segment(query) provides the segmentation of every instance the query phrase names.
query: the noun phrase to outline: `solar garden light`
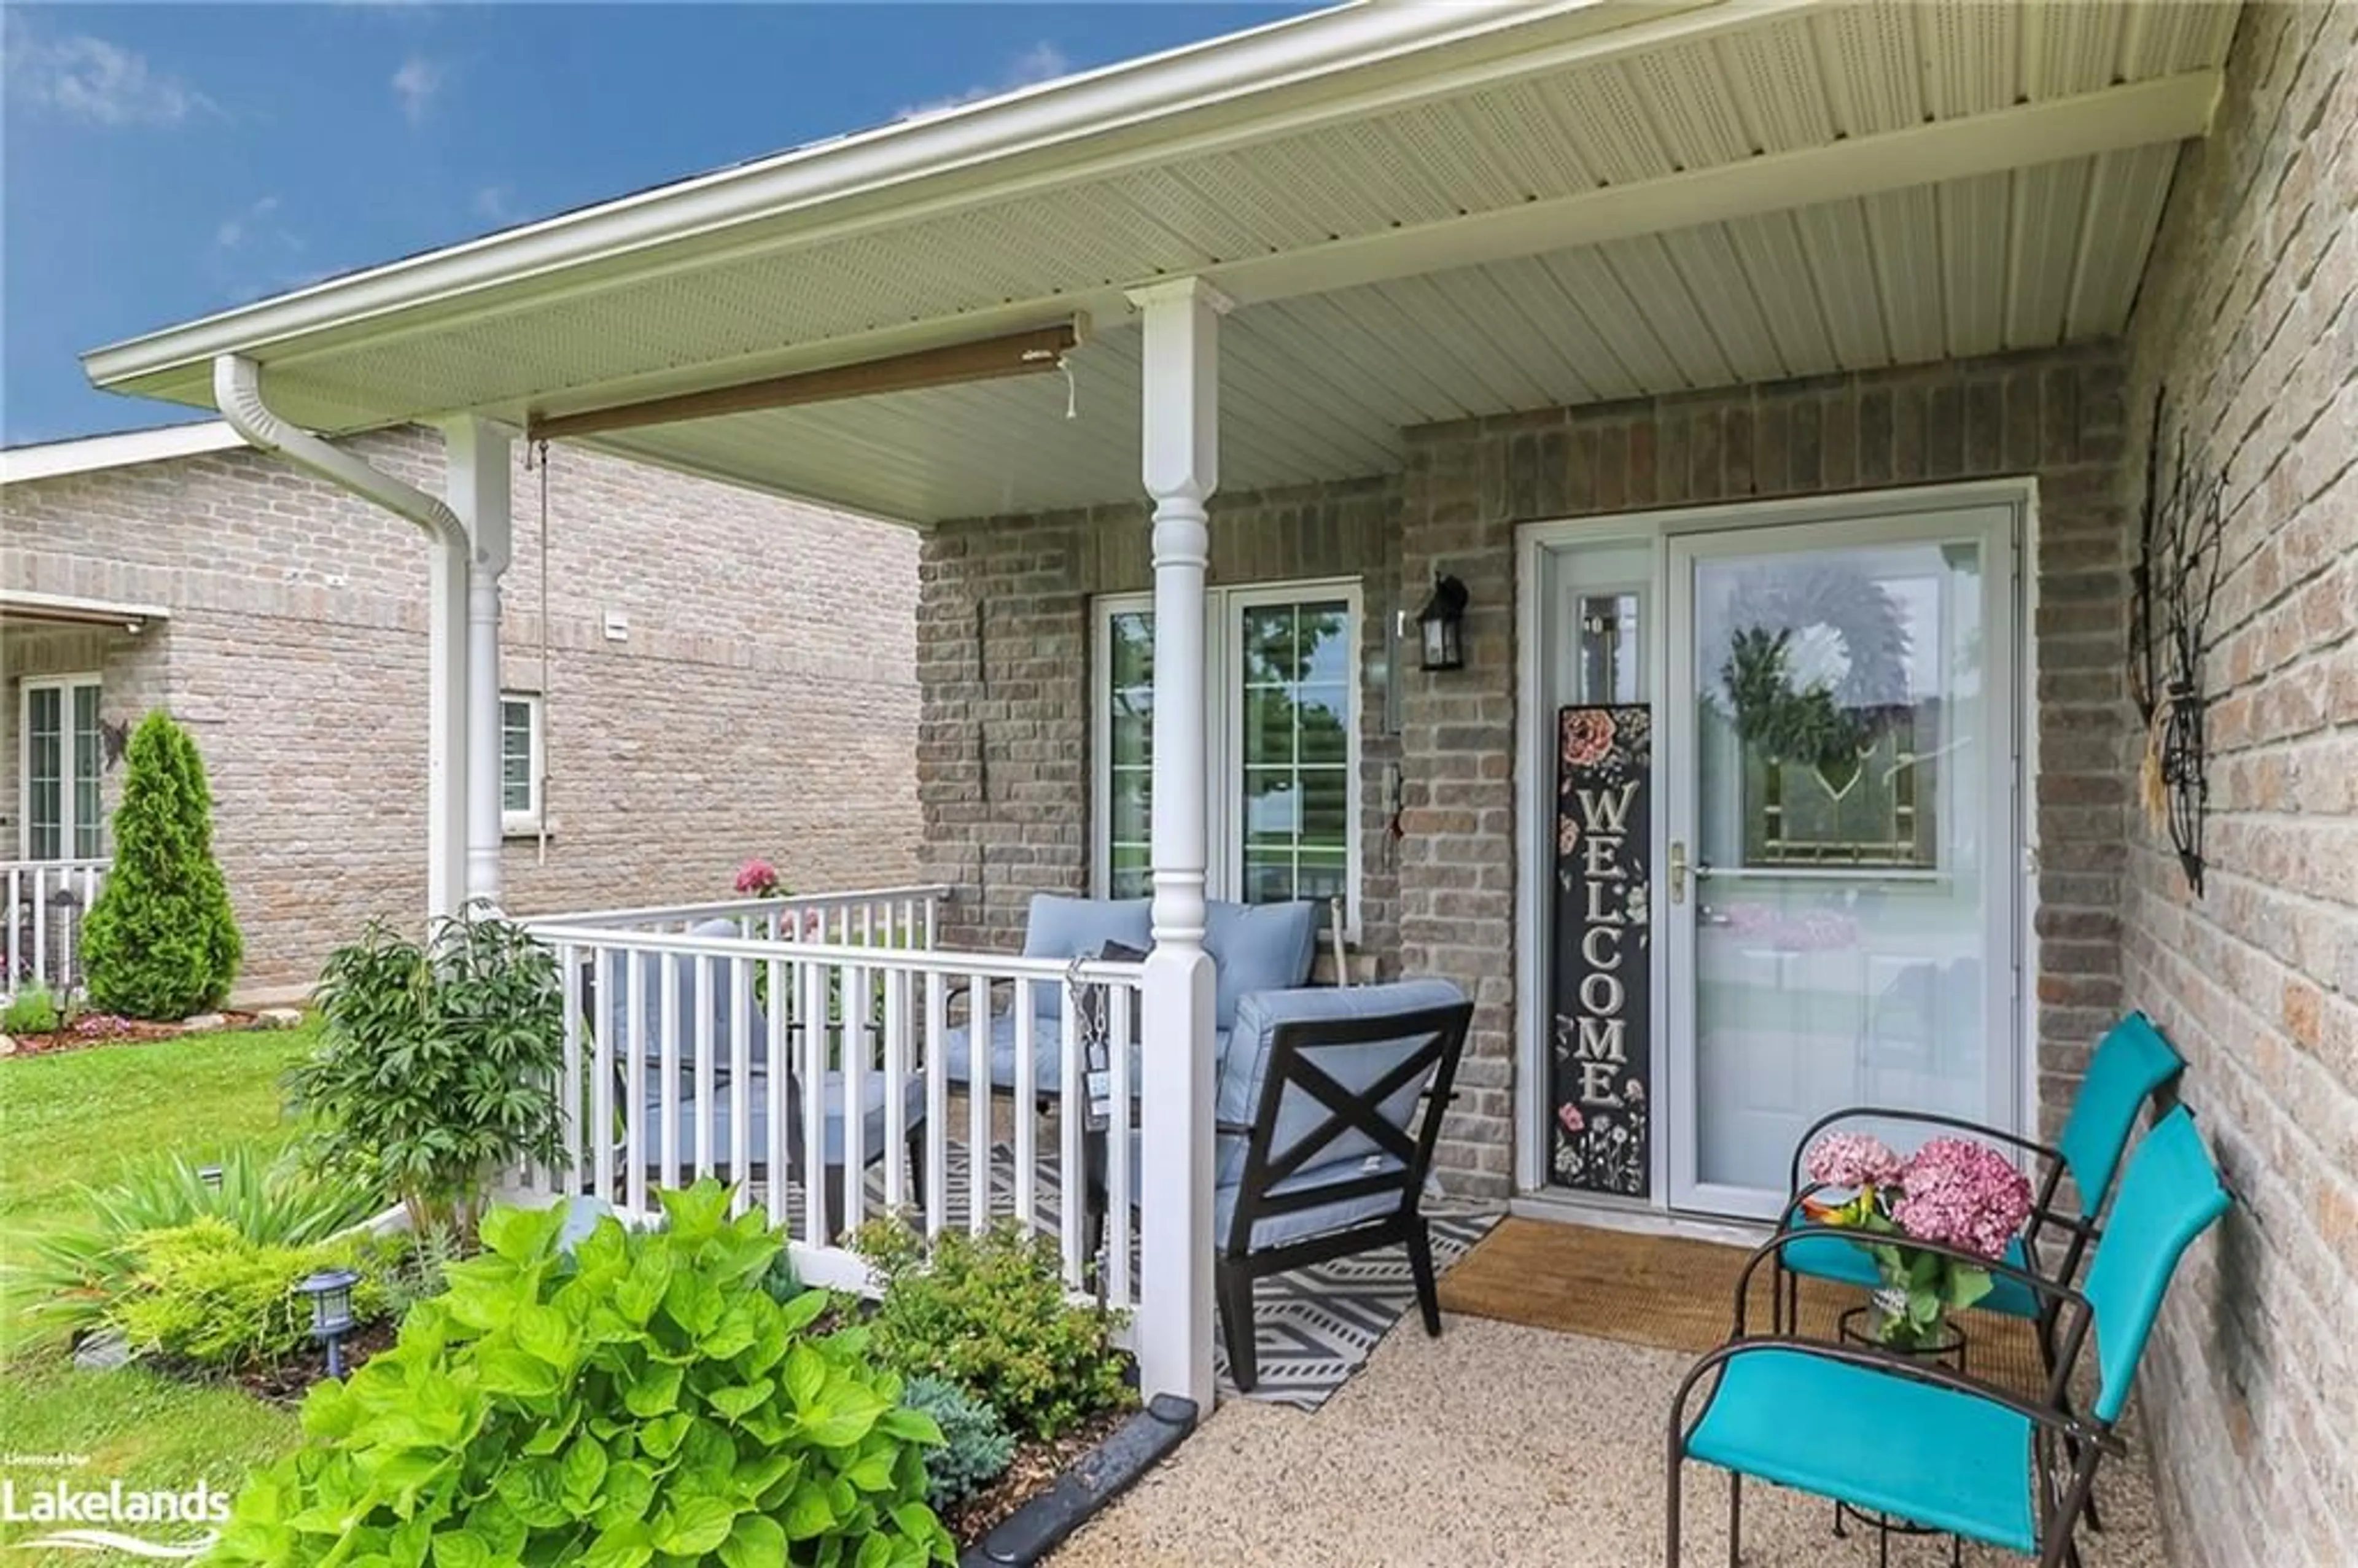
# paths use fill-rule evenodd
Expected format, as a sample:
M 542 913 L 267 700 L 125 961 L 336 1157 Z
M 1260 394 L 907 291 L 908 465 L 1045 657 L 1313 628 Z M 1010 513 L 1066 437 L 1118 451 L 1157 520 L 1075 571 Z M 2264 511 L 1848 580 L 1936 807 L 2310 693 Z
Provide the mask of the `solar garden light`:
M 312 1336 L 326 1346 L 327 1374 L 333 1379 L 342 1376 L 341 1339 L 352 1327 L 352 1292 L 361 1277 L 353 1271 L 338 1269 L 320 1271 L 308 1276 L 297 1286 L 298 1292 L 309 1298 L 312 1304 Z
M 199 1167 L 197 1173 L 200 1180 L 208 1190 L 218 1191 L 222 1189 L 223 1179 L 223 1167 L 219 1164 L 208 1164 Z

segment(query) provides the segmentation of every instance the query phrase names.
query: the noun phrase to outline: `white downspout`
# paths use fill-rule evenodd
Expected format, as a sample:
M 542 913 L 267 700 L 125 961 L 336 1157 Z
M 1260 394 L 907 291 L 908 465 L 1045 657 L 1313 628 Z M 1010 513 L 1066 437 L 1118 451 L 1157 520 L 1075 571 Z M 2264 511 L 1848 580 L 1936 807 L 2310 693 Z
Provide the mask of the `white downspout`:
M 427 914 L 434 918 L 456 913 L 465 898 L 465 784 L 468 775 L 467 636 L 471 542 L 460 516 L 447 503 L 277 416 L 262 400 L 259 365 L 242 355 L 222 354 L 213 360 L 216 406 L 230 427 L 252 445 L 406 519 L 423 530 L 430 539 L 428 823 Z

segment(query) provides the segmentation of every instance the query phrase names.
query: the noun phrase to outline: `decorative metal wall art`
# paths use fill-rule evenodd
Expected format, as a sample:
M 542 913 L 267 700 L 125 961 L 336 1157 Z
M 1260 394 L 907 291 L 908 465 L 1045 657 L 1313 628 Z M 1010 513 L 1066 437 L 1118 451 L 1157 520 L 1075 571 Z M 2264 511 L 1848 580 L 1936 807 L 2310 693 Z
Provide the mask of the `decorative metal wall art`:
M 2147 733 L 2139 791 L 2149 820 L 2157 829 L 2166 828 L 2192 893 L 2203 895 L 2203 827 L 2208 797 L 2207 701 L 2203 663 L 2210 647 L 2210 620 L 2223 571 L 2223 470 L 2204 470 L 2189 451 L 2183 428 L 2176 432 L 2164 484 L 2164 394 L 2157 394 L 2147 467 L 2139 557 L 2134 570 L 2128 679 Z

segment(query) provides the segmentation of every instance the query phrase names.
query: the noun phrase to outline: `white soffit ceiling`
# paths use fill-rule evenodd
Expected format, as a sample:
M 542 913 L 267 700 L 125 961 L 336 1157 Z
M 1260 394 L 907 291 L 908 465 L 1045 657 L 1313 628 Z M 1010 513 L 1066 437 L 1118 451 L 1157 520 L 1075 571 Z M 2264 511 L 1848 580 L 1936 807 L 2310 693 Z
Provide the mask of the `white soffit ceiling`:
M 2118 330 L 2146 261 L 2190 103 L 2205 114 L 2236 17 L 2234 5 L 1886 0 L 1784 12 L 1425 101 L 817 240 L 787 230 L 716 259 L 645 264 L 458 320 L 373 323 L 263 348 L 265 389 L 282 414 L 331 431 L 470 408 L 518 418 L 851 357 L 850 346 L 956 341 L 1089 309 L 1099 331 L 1073 360 L 1080 417 L 1067 421 L 1063 380 L 1048 376 L 702 421 L 601 438 L 609 449 L 911 519 L 1127 499 L 1137 492 L 1136 337 L 1121 318 L 1124 286 L 1200 271 L 1244 301 L 1224 330 L 1224 488 L 1234 490 L 1373 471 L 1391 461 L 1403 424 L 2033 346 Z M 1703 14 L 1625 6 L 1630 37 Z M 200 384 L 157 381 L 141 390 L 201 399 Z

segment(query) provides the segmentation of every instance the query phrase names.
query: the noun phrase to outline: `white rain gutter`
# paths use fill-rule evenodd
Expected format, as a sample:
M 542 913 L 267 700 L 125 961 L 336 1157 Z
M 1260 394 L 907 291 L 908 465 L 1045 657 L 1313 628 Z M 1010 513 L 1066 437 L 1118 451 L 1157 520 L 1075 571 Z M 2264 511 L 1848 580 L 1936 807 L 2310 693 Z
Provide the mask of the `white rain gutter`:
M 448 503 L 284 419 L 270 409 L 262 396 L 259 365 L 244 356 L 224 353 L 213 360 L 213 389 L 217 406 L 229 426 L 250 444 L 417 525 L 431 541 L 429 603 L 428 914 L 434 917 L 455 913 L 467 899 L 470 834 L 467 829 L 468 736 L 475 722 L 469 710 L 467 641 L 472 546 L 466 525 Z M 496 858 L 497 838 L 488 847 Z
M 115 390 L 227 353 L 250 353 L 313 333 L 416 310 L 471 313 L 462 303 L 488 290 L 536 282 L 663 245 L 699 240 L 719 244 L 733 228 L 947 178 L 959 189 L 929 201 L 900 200 L 855 222 L 895 222 L 1133 167 L 1156 166 L 1177 155 L 1378 112 L 1606 53 L 1624 52 L 1769 20 L 1810 0 L 1673 0 L 1641 7 L 1604 0 L 1466 0 L 1455 5 L 1354 4 L 1107 67 L 950 111 L 818 143 L 434 251 L 86 352 L 83 366 L 93 384 Z M 1249 112 L 1258 94 L 1342 81 L 1357 90 L 1264 116 Z M 1208 109 L 1227 109 L 1234 120 L 1177 139 L 1154 134 L 1158 121 Z M 1063 162 L 1009 177 L 1008 161 L 1061 151 Z M 1474 55 L 1444 69 L 1426 63 L 1431 50 L 1461 46 Z M 800 228 L 795 241 L 809 243 L 837 225 Z

